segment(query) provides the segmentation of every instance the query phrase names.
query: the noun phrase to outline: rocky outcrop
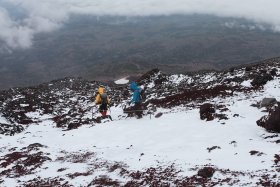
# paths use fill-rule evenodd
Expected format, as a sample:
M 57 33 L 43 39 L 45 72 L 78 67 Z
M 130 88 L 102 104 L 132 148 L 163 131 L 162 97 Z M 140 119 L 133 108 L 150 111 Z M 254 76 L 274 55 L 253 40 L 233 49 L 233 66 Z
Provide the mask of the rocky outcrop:
M 270 131 L 280 133 L 280 106 L 278 102 L 278 106 L 271 110 L 267 116 L 263 116 L 261 119 L 256 122 L 258 126 L 260 126 L 264 128 L 268 131 Z
M 24 129 L 25 128 L 21 125 L 12 125 L 0 123 L 0 134 L 13 136 L 14 135 L 17 133 L 19 133 L 23 131 Z
M 261 101 L 260 106 L 261 107 L 271 107 L 278 102 L 277 101 L 275 98 L 265 98 Z
M 265 73 L 260 75 L 255 75 L 255 76 L 252 82 L 251 81 L 252 86 L 257 87 L 259 87 L 265 85 L 268 81 L 273 80 L 273 77 L 269 74 Z

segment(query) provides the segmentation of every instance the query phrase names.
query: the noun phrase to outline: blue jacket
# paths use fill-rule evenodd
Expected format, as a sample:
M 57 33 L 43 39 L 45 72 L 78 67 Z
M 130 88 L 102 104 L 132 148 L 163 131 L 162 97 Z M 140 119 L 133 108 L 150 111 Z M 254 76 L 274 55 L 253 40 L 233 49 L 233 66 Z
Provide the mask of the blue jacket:
M 140 90 L 138 86 L 137 86 L 135 82 L 131 82 L 130 87 L 130 88 L 133 92 L 133 94 L 131 102 L 134 103 L 139 103 L 140 101 Z

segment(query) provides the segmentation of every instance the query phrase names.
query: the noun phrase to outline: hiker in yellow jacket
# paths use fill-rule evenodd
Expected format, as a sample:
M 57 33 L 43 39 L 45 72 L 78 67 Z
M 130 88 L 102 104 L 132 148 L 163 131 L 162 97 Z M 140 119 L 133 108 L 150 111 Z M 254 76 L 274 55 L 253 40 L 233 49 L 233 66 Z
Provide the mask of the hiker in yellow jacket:
M 97 95 L 95 99 L 96 106 L 97 105 L 101 105 L 99 107 L 99 111 L 102 115 L 103 118 L 107 117 L 108 104 L 110 103 L 110 100 L 108 96 L 105 92 L 105 89 L 103 87 L 99 87 Z

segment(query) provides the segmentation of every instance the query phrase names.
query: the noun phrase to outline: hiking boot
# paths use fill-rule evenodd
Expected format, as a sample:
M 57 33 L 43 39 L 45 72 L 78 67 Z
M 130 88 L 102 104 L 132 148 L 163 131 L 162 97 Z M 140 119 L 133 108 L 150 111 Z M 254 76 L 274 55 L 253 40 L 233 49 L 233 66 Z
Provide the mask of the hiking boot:
M 142 118 L 142 115 L 136 115 L 136 119 L 138 119 Z
M 112 121 L 113 121 L 111 116 L 109 115 L 105 116 L 108 118 Z

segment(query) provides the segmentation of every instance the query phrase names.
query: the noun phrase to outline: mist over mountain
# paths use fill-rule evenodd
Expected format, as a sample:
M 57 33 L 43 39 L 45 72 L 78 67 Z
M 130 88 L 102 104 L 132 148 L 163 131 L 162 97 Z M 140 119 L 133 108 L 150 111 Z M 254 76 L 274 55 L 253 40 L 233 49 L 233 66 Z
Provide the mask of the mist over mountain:
M 206 15 L 184 15 L 142 17 L 110 16 L 84 16 L 72 15 L 70 21 L 66 22 L 61 28 L 52 32 L 34 34 L 32 47 L 25 49 L 9 49 L 2 42 L 0 49 L 0 89 L 5 89 L 16 86 L 28 86 L 68 76 L 79 76 L 91 80 L 97 80 L 108 81 L 125 76 L 133 75 L 134 76 L 156 67 L 167 73 L 181 73 L 209 69 L 220 70 L 231 66 L 250 63 L 273 57 L 280 56 L 280 34 L 269 29 L 269 25 L 259 24 L 242 19 L 230 18 L 224 18 Z

